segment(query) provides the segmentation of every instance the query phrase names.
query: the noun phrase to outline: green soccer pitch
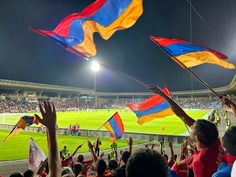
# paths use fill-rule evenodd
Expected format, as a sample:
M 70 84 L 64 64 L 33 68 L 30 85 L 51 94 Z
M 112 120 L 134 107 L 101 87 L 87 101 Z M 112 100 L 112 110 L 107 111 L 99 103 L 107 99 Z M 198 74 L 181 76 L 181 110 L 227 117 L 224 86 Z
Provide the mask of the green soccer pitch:
M 69 125 L 79 123 L 81 129 L 96 130 L 100 126 L 108 119 L 117 111 L 118 111 L 121 118 L 123 122 L 125 128 L 125 132 L 130 132 L 147 133 L 154 134 L 177 135 L 181 135 L 186 133 L 186 127 L 179 118 L 174 115 L 167 117 L 154 120 L 149 122 L 142 125 L 137 124 L 137 119 L 134 113 L 128 110 L 122 109 L 119 110 L 112 109 L 108 110 L 96 110 L 92 112 L 81 111 L 79 112 L 58 112 L 57 115 L 58 120 L 57 121 L 59 128 L 68 128 Z M 24 159 L 28 158 L 28 154 L 29 138 L 32 137 L 36 142 L 42 148 L 44 152 L 47 152 L 46 141 L 46 136 L 44 133 L 22 132 L 19 134 L 14 136 L 2 144 L 0 146 L 0 161 L 11 160 Z M 86 139 L 86 137 L 74 136 L 58 135 L 58 141 L 60 149 L 66 144 L 71 152 L 81 143 Z M 14 125 L 18 121 L 21 116 L 28 115 L 33 115 L 34 113 L 9 113 L 4 114 L 0 114 L 0 124 L 10 124 Z M 195 109 L 193 110 L 185 110 L 190 116 L 197 120 L 206 117 L 211 110 L 203 110 Z M 109 149 L 111 142 L 106 138 L 102 138 L 102 149 Z M 4 139 L 11 130 L 0 130 L 0 141 Z M 118 141 L 119 147 L 127 145 L 126 140 L 122 139 Z M 86 144 L 77 152 L 89 152 Z M 135 143 L 138 144 L 144 141 L 137 141 L 136 139 Z M 96 139 L 92 138 L 90 139 L 93 141 Z M 105 130 L 104 126 L 101 130 Z
M 123 122 L 125 128 L 125 132 L 131 132 L 146 133 L 155 134 L 176 135 L 180 135 L 186 133 L 186 128 L 182 121 L 178 117 L 174 115 L 163 118 L 159 118 L 144 124 L 140 126 L 137 122 L 137 119 L 134 113 L 128 110 L 122 109 L 119 110 L 112 109 L 108 110 L 96 110 L 92 112 L 81 111 L 79 112 L 58 112 L 57 114 L 58 120 L 57 120 L 59 128 L 68 128 L 70 124 L 76 124 L 76 123 L 80 124 L 80 128 L 82 129 L 95 130 L 99 127 L 117 111 L 119 114 Z M 9 124 L 16 124 L 20 117 L 26 115 L 33 115 L 33 113 L 23 113 L 19 114 L 0 114 L 0 123 Z M 209 110 L 203 110 L 195 109 L 193 110 L 186 110 L 187 114 L 193 118 L 197 120 L 202 118 L 208 114 Z M 104 126 L 101 130 L 105 130 Z
M 47 144 L 46 135 L 45 133 L 27 132 L 22 132 L 12 137 L 2 144 L 0 144 L 0 161 L 18 160 L 23 159 L 28 159 L 29 144 L 29 140 L 31 136 L 44 152 L 47 156 Z M 88 137 L 76 136 L 58 135 L 58 139 L 59 149 L 62 150 L 64 145 L 68 145 L 67 146 L 69 150 L 69 153 L 73 153 L 77 146 L 84 142 L 87 138 Z M 101 148 L 102 150 L 106 149 L 110 149 L 111 141 L 107 138 L 100 138 L 102 143 Z M 117 141 L 118 147 L 123 147 L 127 146 L 127 140 L 123 139 Z M 9 131 L 5 130 L 0 130 L 0 140 L 2 140 L 8 135 Z M 82 147 L 82 148 L 77 151 L 77 153 L 88 152 L 88 147 L 86 142 Z M 144 141 L 138 140 L 134 140 L 134 144 L 140 144 L 146 142 Z M 92 143 L 95 142 L 95 137 L 88 138 Z

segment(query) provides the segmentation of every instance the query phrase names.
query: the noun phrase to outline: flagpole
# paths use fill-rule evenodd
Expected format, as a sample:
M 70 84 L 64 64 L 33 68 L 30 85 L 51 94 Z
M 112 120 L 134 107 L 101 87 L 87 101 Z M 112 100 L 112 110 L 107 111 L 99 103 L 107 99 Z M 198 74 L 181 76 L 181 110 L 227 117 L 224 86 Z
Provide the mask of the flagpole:
M 98 128 L 96 129 L 98 130 L 95 130 L 94 134 L 98 132 L 107 122 L 113 118 L 113 116 L 118 112 L 115 113 L 107 120 Z M 90 137 L 87 137 L 83 143 L 82 142 L 81 146 L 85 144 L 88 140 Z
M 220 98 L 220 95 L 213 90 L 207 83 L 200 78 L 193 72 L 178 60 L 176 57 L 172 56 L 164 50 L 162 46 L 160 46 L 157 42 L 153 40 L 151 36 L 150 35 L 150 39 L 158 46 L 159 46 L 162 51 L 171 58 L 175 60 L 174 61 L 178 64 L 184 69 L 190 73 L 192 75 L 203 85 L 207 88 L 214 94 L 219 98 Z

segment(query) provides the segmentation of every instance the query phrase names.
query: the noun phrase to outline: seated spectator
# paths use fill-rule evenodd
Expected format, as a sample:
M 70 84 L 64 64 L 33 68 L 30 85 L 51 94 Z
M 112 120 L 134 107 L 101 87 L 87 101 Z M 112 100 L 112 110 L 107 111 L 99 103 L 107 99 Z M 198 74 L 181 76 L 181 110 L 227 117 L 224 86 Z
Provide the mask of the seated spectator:
M 23 175 L 25 176 L 23 177 L 34 177 L 34 172 L 31 170 L 29 169 L 25 171 Z
M 223 155 L 223 160 L 219 166 L 217 172 L 211 177 L 221 177 L 230 176 L 233 164 L 236 160 L 236 126 L 232 126 L 234 127 L 229 128 L 225 133 L 222 139 L 223 141 L 223 145 L 226 151 L 226 154 Z
M 105 177 L 105 172 L 107 168 L 107 164 L 106 163 L 103 159 L 98 159 L 100 160 L 97 160 L 95 168 L 97 173 L 97 177 Z
M 128 144 L 129 148 L 129 151 L 123 151 L 121 157 L 119 161 L 119 168 L 116 169 L 115 174 L 116 177 L 126 177 L 126 166 L 127 162 L 130 157 L 132 150 L 132 146 L 133 142 L 132 138 L 129 138 Z M 123 164 L 121 167 L 120 164 L 122 160 Z
M 168 175 L 168 167 L 167 162 L 162 155 L 154 150 L 146 149 L 141 149 L 139 150 L 133 154 L 132 154 L 127 163 L 126 172 L 126 176 L 129 177 L 167 177 Z
M 69 167 L 63 167 L 62 169 L 61 176 L 64 177 L 64 175 L 67 175 L 69 177 L 74 177 L 74 174 L 71 168 Z
M 108 164 L 108 168 L 111 173 L 114 174 L 114 173 L 118 166 L 118 164 L 117 160 L 113 159 L 111 159 Z
M 18 172 L 15 172 L 13 173 L 8 177 L 24 177 L 22 173 Z

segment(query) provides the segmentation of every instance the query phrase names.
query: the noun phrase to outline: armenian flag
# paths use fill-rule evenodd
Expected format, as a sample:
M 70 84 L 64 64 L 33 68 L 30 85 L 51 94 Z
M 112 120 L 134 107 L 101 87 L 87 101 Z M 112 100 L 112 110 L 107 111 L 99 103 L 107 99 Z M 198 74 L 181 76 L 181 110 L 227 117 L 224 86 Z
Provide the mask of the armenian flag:
M 24 116 L 20 118 L 20 119 L 8 135 L 3 141 L 4 142 L 10 138 L 11 137 L 19 133 L 23 130 L 28 126 L 32 125 L 34 123 L 38 124 L 39 123 L 37 119 L 36 120 L 35 116 Z
M 226 68 L 231 69 L 235 68 L 234 64 L 225 61 L 228 57 L 225 55 L 213 49 L 207 48 L 209 47 L 204 47 L 185 41 L 177 39 L 171 39 L 160 37 L 155 37 L 151 36 L 150 39 L 160 46 L 169 54 L 171 58 L 177 62 L 178 64 L 183 65 L 188 68 L 189 68 L 206 63 L 209 63 L 217 65 Z
M 98 32 L 103 39 L 108 39 L 118 30 L 126 29 L 134 25 L 143 12 L 142 0 L 98 0 L 93 3 L 80 12 L 76 12 L 69 15 L 63 19 L 53 31 L 50 31 L 39 29 L 30 28 L 31 30 L 40 34 L 44 36 L 49 37 L 55 40 L 64 47 L 68 50 L 81 56 L 88 57 L 96 55 L 96 49 L 93 38 L 93 33 Z
M 163 118 L 174 114 L 170 108 L 166 100 L 159 95 L 158 94 L 149 98 L 138 104 L 127 104 L 127 108 L 128 107 L 135 113 L 138 118 L 138 124 L 142 125 L 143 124 L 157 118 Z M 171 96 L 171 95 L 167 87 L 166 86 L 163 90 L 163 91 L 167 96 Z
M 104 125 L 106 129 L 110 132 L 111 139 L 109 139 L 113 142 L 118 139 L 119 139 L 123 136 L 124 132 L 124 126 L 122 121 L 117 111 L 105 124 L 106 125 Z

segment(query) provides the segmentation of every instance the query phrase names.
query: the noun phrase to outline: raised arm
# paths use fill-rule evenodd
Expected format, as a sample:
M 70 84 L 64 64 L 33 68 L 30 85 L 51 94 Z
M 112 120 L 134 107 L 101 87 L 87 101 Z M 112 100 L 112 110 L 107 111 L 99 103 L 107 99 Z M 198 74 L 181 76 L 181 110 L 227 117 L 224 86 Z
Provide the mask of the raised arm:
M 48 158 L 49 172 L 48 176 L 51 177 L 61 177 L 61 165 L 58 147 L 57 143 L 56 126 L 56 111 L 54 105 L 51 105 L 48 101 L 44 101 L 44 105 L 43 107 L 40 103 L 39 106 L 39 108 L 42 115 L 42 119 L 37 115 L 35 115 L 38 121 L 45 126 L 46 126 L 48 137 L 47 135 L 48 141 Z
M 220 99 L 224 104 L 230 108 L 231 108 L 232 111 L 235 117 L 236 117 L 236 106 L 234 102 L 227 98 L 223 96 L 223 97 L 220 98 Z
M 131 136 L 128 141 L 129 151 L 131 155 L 132 153 L 133 140 Z
M 166 99 L 172 111 L 186 124 L 190 127 L 192 126 L 195 121 L 195 120 L 188 116 L 182 108 L 173 100 L 168 96 L 158 87 L 154 85 L 150 86 L 149 89 L 153 91 L 156 94 L 158 94 L 165 99 Z
M 98 158 L 94 151 L 94 149 L 92 144 L 89 140 L 88 142 L 88 146 L 90 151 L 92 155 L 92 157 L 95 163 L 98 159 Z
M 171 142 L 169 142 L 169 146 L 171 155 L 170 160 L 174 161 L 175 160 L 174 153 L 173 146 Z

